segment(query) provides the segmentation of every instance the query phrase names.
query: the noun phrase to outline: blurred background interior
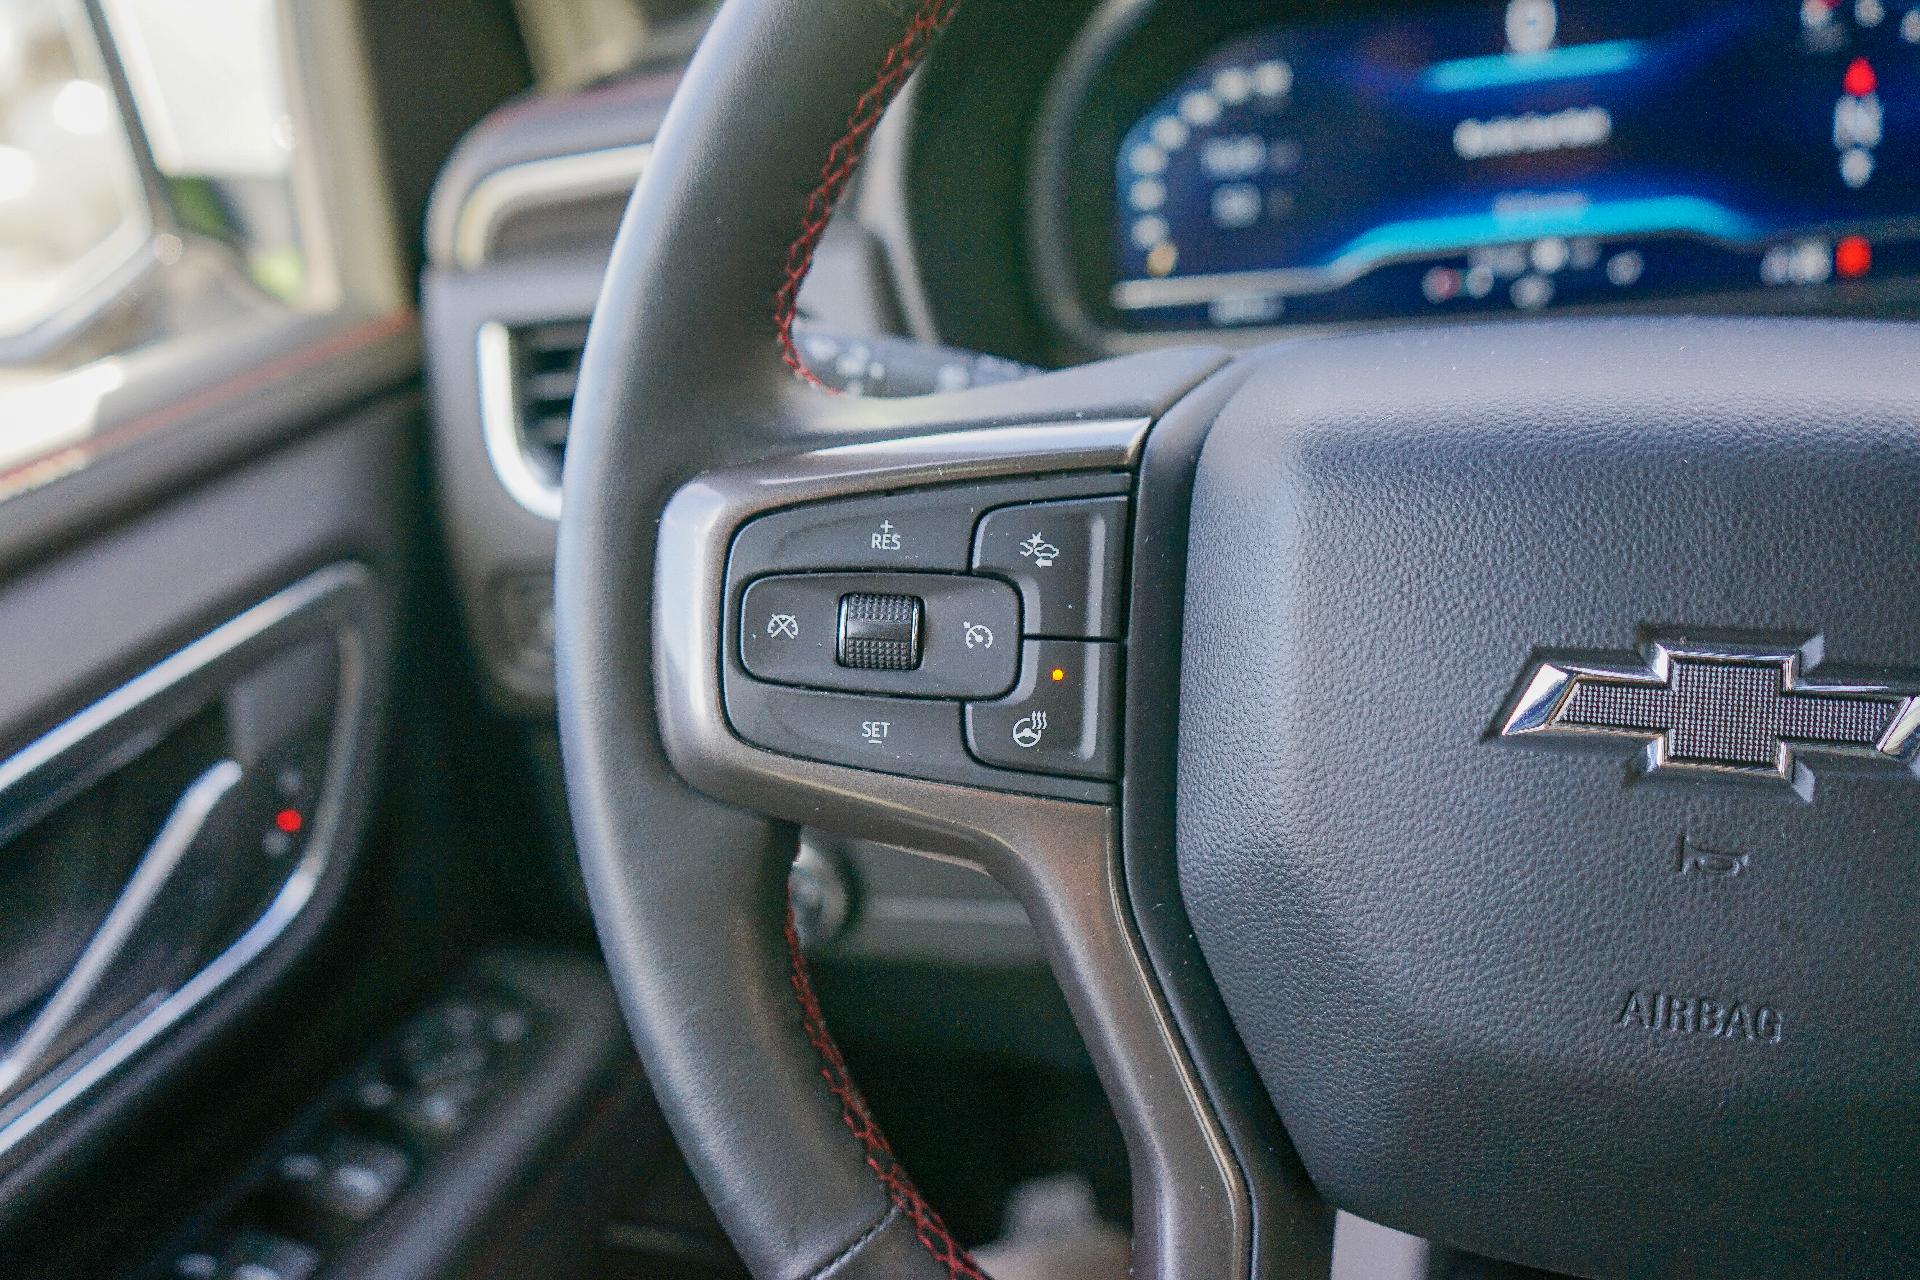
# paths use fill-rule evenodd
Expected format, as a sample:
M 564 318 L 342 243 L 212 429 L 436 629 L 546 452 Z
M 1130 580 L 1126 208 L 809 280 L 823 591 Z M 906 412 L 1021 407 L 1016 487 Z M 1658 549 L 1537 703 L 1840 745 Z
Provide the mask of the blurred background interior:
M 308 916 L 233 994 L 195 1019 L 189 1068 L 80 1098 L 73 1124 L 38 1125 L 35 1111 L 134 1019 L 197 980 L 192 962 L 96 991 L 101 1031 L 70 1059 L 6 1078 L 65 971 L 32 948 L 57 919 L 91 922 L 115 900 L 119 847 L 63 854 L 1 818 L 0 951 L 0 1270 L 12 1275 L 296 1278 L 311 1274 L 739 1276 L 742 1272 L 662 1131 L 600 975 L 564 812 L 552 718 L 550 562 L 560 454 L 581 335 L 618 214 L 709 6 L 699 0 L 0 0 L 0 525 L 0 605 L 10 622 L 39 617 L 68 651 L 77 626 L 117 651 L 178 642 L 319 557 L 361 555 L 393 589 L 404 615 L 388 771 L 360 802 L 373 814 L 366 849 L 338 851 Z M 1008 1277 L 1125 1274 L 1127 1186 L 1118 1133 L 1019 905 L 980 875 L 892 850 L 809 836 L 795 895 L 842 1038 L 932 1195 Z M 24 598 L 105 541 L 222 579 L 215 596 L 169 600 L 170 619 L 148 638 L 120 583 L 101 612 L 43 616 Z M 182 547 L 153 532 L 171 509 L 221 502 L 231 473 L 284 477 L 279 525 L 202 525 Z M 349 492 L 324 540 L 304 545 L 302 501 L 331 502 L 330 442 L 383 454 L 399 489 Z M 0 662 L 33 716 L 130 675 L 126 653 L 74 679 L 50 662 L 43 682 L 22 645 Z M 495 448 L 474 334 L 504 282 L 515 285 L 505 349 L 507 445 Z M 1020 366 L 922 345 L 926 386 L 1018 375 Z M 858 286 L 809 303 L 857 333 L 901 328 Z M 815 334 L 853 390 L 880 365 L 859 342 Z M 542 1076 L 562 1112 L 500 1154 Z M 437 375 L 420 314 L 437 308 L 457 333 Z M 524 1013 L 532 1049 L 494 1036 Z M 71 962 L 89 938 L 84 927 L 51 945 Z M 422 302 L 422 277 L 439 277 L 447 299 Z M 268 851 L 306 837 L 287 819 Z M 362 1198 L 316 1204 L 339 1183 Z

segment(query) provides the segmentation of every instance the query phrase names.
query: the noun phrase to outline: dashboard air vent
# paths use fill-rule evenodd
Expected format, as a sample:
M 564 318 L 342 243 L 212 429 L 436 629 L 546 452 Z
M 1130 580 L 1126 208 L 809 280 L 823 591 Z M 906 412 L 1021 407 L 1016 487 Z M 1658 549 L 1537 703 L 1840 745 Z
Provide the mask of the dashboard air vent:
M 479 336 L 481 411 L 488 452 L 503 482 L 516 499 L 538 514 L 558 518 L 559 488 L 569 423 L 587 329 L 586 320 L 565 320 L 510 326 L 492 322 L 482 326 Z
M 550 457 L 552 474 L 557 478 L 563 460 L 568 427 L 587 329 L 585 320 L 529 326 L 513 332 L 518 380 L 518 406 L 526 448 Z

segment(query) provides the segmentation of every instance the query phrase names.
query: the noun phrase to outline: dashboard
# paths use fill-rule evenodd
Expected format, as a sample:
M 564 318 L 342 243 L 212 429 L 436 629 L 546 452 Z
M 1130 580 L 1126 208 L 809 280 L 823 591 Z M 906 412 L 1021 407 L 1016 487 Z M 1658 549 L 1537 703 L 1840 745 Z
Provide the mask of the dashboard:
M 1048 102 L 1036 182 L 1035 251 L 1055 314 L 1084 333 L 1135 335 L 1725 302 L 1772 310 L 1859 305 L 1871 286 L 1920 278 L 1920 11 L 1914 0 L 1486 0 L 1480 3 L 1187 5 L 1110 3 L 1095 12 L 1069 54 Z

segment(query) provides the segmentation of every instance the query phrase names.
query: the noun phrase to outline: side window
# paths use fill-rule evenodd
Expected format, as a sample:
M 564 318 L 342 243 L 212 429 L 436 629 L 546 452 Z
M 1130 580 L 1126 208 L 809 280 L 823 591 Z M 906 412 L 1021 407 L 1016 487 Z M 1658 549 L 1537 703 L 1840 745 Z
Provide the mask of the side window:
M 0 0 L 0 339 L 19 339 L 67 320 L 69 326 L 83 322 L 89 299 L 125 287 L 137 257 L 145 253 L 153 232 L 145 186 L 100 52 L 79 0 Z M 41 346 L 58 345 L 56 332 Z
M 0 367 L 59 373 L 271 309 L 323 307 L 334 293 L 307 251 L 295 181 L 296 130 L 288 99 L 279 5 L 270 0 L 0 0 Z
M 342 290 L 312 138 L 297 127 L 291 46 L 282 0 L 0 0 L 0 502 L 76 470 L 108 447 L 115 415 L 139 400 L 143 378 L 190 360 L 214 361 L 230 340 L 342 306 Z
M 113 48 L 124 71 L 169 215 L 182 235 L 227 247 L 246 280 L 276 300 L 301 306 L 317 286 L 302 246 L 292 179 L 297 130 L 288 103 L 285 56 L 276 0 L 102 0 Z

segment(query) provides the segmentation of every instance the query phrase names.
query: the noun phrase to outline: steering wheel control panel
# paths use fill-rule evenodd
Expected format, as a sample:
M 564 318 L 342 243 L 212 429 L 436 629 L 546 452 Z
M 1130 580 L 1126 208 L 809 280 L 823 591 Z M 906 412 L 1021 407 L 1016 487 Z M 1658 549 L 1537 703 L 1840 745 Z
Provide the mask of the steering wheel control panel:
M 925 696 L 992 698 L 1008 692 L 1016 678 L 1019 653 L 1011 639 L 1019 634 L 1020 600 L 1013 586 L 990 579 L 931 573 L 893 574 L 868 572 L 784 574 L 761 577 L 747 586 L 742 603 L 741 657 L 748 671 L 758 679 L 834 690 Z
M 1124 473 L 978 483 L 826 501 L 770 513 L 746 524 L 733 540 L 728 566 L 724 693 L 727 716 L 742 739 L 785 754 L 925 779 L 1076 798 L 1104 799 L 1117 766 L 1129 503 Z

